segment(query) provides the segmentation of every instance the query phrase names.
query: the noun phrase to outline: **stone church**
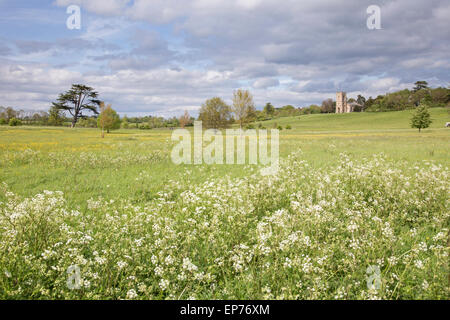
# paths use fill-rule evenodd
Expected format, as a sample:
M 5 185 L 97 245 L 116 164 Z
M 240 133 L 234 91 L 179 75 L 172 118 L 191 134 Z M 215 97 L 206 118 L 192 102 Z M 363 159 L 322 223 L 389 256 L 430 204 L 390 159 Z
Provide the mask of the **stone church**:
M 336 97 L 336 113 L 349 113 L 354 111 L 355 106 L 359 106 L 359 104 L 355 102 L 348 103 L 346 93 L 344 92 L 337 92 Z

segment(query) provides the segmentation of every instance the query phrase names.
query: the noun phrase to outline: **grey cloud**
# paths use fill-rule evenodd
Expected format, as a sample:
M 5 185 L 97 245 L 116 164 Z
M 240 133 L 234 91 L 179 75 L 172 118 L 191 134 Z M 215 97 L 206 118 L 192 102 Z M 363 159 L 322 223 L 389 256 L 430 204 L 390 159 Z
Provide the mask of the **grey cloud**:
M 374 2 L 370 0 L 327 1 L 307 0 L 224 1 L 124 0 L 107 1 L 99 0 L 57 0 L 58 5 L 63 6 L 70 2 L 81 4 L 86 11 L 111 17 L 121 17 L 148 27 L 162 26 L 166 32 L 142 30 L 128 36 L 122 48 L 110 47 L 103 41 L 104 50 L 97 50 L 95 57 L 91 51 L 83 65 L 86 70 L 80 75 L 63 73 L 57 68 L 39 66 L 38 70 L 50 70 L 61 78 L 61 87 L 73 77 L 91 82 L 102 90 L 108 98 L 119 105 L 119 111 L 132 112 L 175 110 L 198 107 L 204 99 L 216 95 L 229 99 L 232 89 L 250 84 L 258 104 L 263 105 L 265 101 L 272 101 L 275 105 L 317 103 L 328 97 L 333 97 L 336 88 L 350 92 L 374 95 L 410 85 L 417 80 L 427 80 L 435 84 L 448 84 L 450 71 L 450 3 L 445 0 L 379 0 L 383 30 L 367 30 L 366 25 L 366 8 Z M 69 48 L 82 52 L 99 45 L 90 41 L 48 43 L 43 41 L 28 42 L 20 38 L 16 45 L 21 52 L 28 53 Z M 21 90 L 25 90 L 26 84 L 8 74 L 8 78 Z M 33 79 L 33 71 L 27 70 L 24 79 Z
M 254 82 L 253 87 L 259 89 L 266 89 L 271 87 L 275 87 L 279 85 L 280 83 L 278 79 L 270 78 L 262 78 L 264 79 L 260 79 Z

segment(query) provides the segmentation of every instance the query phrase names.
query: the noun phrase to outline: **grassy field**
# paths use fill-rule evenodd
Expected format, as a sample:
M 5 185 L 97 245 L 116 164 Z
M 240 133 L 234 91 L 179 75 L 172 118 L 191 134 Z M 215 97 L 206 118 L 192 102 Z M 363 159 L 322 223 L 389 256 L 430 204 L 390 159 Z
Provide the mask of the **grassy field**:
M 280 137 L 281 170 L 276 176 L 261 177 L 255 165 L 174 165 L 170 159 L 171 130 L 118 130 L 101 139 L 99 130 L 62 128 L 0 127 L 0 183 L 4 183 L 0 195 L 0 298 L 146 299 L 323 299 L 417 299 L 428 298 L 447 299 L 449 295 L 448 249 L 450 129 L 443 127 L 450 117 L 446 109 L 431 109 L 432 127 L 421 132 L 409 128 L 410 111 L 382 113 L 358 113 L 338 115 L 310 115 L 263 122 L 265 127 L 292 125 L 292 130 L 282 130 Z M 366 282 L 368 266 L 380 268 L 380 288 L 368 289 Z M 80 269 L 80 286 L 75 289 L 67 288 L 68 268 L 75 265 Z

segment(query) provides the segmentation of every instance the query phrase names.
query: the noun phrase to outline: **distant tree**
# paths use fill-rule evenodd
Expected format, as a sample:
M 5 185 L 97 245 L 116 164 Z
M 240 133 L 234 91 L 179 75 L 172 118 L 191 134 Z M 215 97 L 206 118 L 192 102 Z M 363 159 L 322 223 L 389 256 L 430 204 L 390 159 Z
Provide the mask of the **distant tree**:
M 0 118 L 0 125 L 4 125 L 8 124 L 7 120 L 4 118 Z
M 54 126 L 60 126 L 63 124 L 64 120 L 64 116 L 62 110 L 54 106 L 52 106 L 49 111 L 49 113 L 48 124 Z
M 414 128 L 418 128 L 421 133 L 421 129 L 428 128 L 429 126 L 432 122 L 430 118 L 430 114 L 426 105 L 422 104 L 418 107 L 417 107 L 411 119 L 411 127 Z
M 56 102 L 53 103 L 53 106 L 60 110 L 67 111 L 73 116 L 71 127 L 74 128 L 79 119 L 84 117 L 82 113 L 84 110 L 93 112 L 95 114 L 99 114 L 97 108 L 100 104 L 100 100 L 98 100 L 98 94 L 93 88 L 80 84 L 73 84 L 71 89 L 64 93 L 60 94 Z
M 232 108 L 237 120 L 239 123 L 241 130 L 244 124 L 247 123 L 254 119 L 256 111 L 251 93 L 247 90 L 238 89 L 234 92 L 233 97 L 233 106 Z
M 330 98 L 328 99 L 327 99 L 322 102 L 321 111 L 323 113 L 335 113 L 336 111 L 335 105 L 334 101 Z
M 9 121 L 9 126 L 20 126 L 22 125 L 22 121 L 16 118 L 11 118 Z
M 6 119 L 7 123 L 8 122 L 13 118 L 17 118 L 18 116 L 18 112 L 16 111 L 11 107 L 3 108 L 2 106 L 1 111 L 0 117 Z
M 444 106 L 448 103 L 450 102 L 450 89 L 439 87 L 440 88 L 431 89 L 430 92 L 432 102 L 434 106 Z
M 415 87 L 413 89 L 414 92 L 424 89 L 428 89 L 428 85 L 427 81 L 418 81 L 415 83 Z
M 125 115 L 122 120 L 121 125 L 122 128 L 127 129 L 129 128 L 129 121 L 127 116 Z
M 269 102 L 267 103 L 265 104 L 267 105 L 265 105 L 263 110 L 265 114 L 269 116 L 273 116 L 275 112 L 275 107 Z
M 362 110 L 365 110 L 366 100 L 366 98 L 364 96 L 360 95 L 358 95 L 357 98 L 357 100 L 356 100 L 359 105 L 360 105 Z
M 186 110 L 184 114 L 184 115 L 179 118 L 179 123 L 181 128 L 184 128 L 191 123 L 191 118 L 187 110 Z
M 78 121 L 77 126 L 85 128 L 97 128 L 98 126 L 98 118 L 96 117 L 83 117 Z
M 115 130 L 120 128 L 120 124 L 121 124 L 119 115 L 111 108 L 111 103 L 107 106 L 105 106 L 104 102 L 100 102 L 100 106 L 101 112 L 97 122 L 98 127 L 102 130 L 102 138 L 104 138 L 104 130 L 106 130 L 108 134 L 111 130 Z
M 410 96 L 410 100 L 414 106 L 418 106 L 423 102 L 428 104 L 431 103 L 432 99 L 429 90 L 417 90 L 419 91 L 414 91 Z
M 311 105 L 308 107 L 302 108 L 302 114 L 316 114 L 321 113 L 322 108 L 316 105 Z
M 208 99 L 202 106 L 200 110 L 198 119 L 202 121 L 205 128 L 210 128 L 219 129 L 228 127 L 232 121 L 231 107 L 226 104 L 222 99 L 218 97 L 213 97 L 215 98 Z

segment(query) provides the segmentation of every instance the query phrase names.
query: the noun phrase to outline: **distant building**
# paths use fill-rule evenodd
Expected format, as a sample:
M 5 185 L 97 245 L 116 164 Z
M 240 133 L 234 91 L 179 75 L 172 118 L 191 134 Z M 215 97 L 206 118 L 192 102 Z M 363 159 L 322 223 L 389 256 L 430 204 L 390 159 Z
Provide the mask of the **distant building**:
M 355 108 L 356 107 L 360 106 L 358 103 L 354 102 L 350 102 L 350 104 L 347 100 L 347 97 L 345 92 L 337 92 L 336 95 L 336 113 L 347 113 L 354 112 Z
M 336 113 L 346 113 L 350 112 L 348 108 L 347 97 L 345 92 L 337 92 L 336 95 Z

